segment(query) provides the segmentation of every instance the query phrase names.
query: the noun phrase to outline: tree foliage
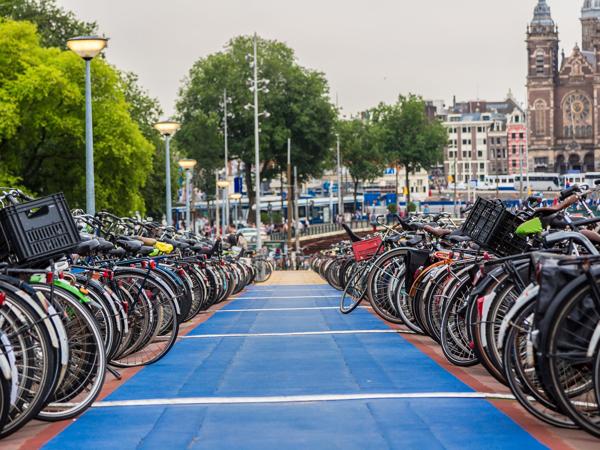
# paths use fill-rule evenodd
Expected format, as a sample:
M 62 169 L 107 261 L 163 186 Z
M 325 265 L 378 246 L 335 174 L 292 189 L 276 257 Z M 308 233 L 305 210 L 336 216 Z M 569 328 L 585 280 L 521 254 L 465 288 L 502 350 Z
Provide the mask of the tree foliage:
M 385 166 L 385 159 L 380 149 L 379 136 L 377 135 L 378 129 L 369 121 L 356 118 L 351 120 L 343 120 L 338 123 L 337 128 L 340 138 L 340 143 L 342 163 L 348 170 L 354 185 L 354 207 L 355 211 L 357 207 L 357 192 L 360 184 L 366 182 L 371 181 L 381 175 Z
M 287 158 L 287 139 L 291 137 L 293 145 L 293 164 L 298 166 L 299 177 L 304 180 L 311 176 L 321 176 L 326 155 L 332 144 L 335 112 L 328 98 L 328 86 L 323 74 L 302 67 L 297 64 L 293 50 L 281 42 L 259 39 L 258 50 L 260 78 L 269 80 L 269 92 L 260 94 L 260 109 L 270 112 L 270 117 L 261 119 L 260 147 L 261 151 L 261 179 L 270 180 L 283 171 Z M 253 38 L 246 36 L 240 36 L 230 41 L 224 50 L 201 59 L 194 64 L 180 93 L 178 109 L 183 126 L 176 139 L 185 153 L 199 161 L 199 166 L 208 173 L 223 165 L 222 101 L 225 88 L 231 100 L 230 109 L 235 115 L 229 119 L 229 159 L 240 159 L 244 164 L 244 176 L 251 203 L 254 198 L 253 168 L 254 162 L 254 124 L 253 111 L 244 108 L 254 100 L 248 81 L 252 76 L 252 69 L 246 57 L 252 52 Z
M 389 162 L 404 167 L 406 172 L 407 204 L 410 204 L 409 173 L 422 169 L 428 170 L 433 165 L 442 160 L 444 147 L 447 143 L 448 138 L 447 131 L 438 120 L 430 119 L 426 114 L 425 103 L 420 97 L 413 95 L 401 96 L 395 104 L 389 105 L 380 104 L 373 112 L 373 119 L 376 123 L 381 144 Z
M 97 34 L 97 24 L 94 22 L 86 22 L 78 20 L 73 12 L 65 10 L 57 5 L 55 0 L 0 0 L 0 16 L 16 20 L 28 21 L 36 25 L 39 33 L 42 45 L 46 47 L 53 47 L 64 48 L 66 44 L 67 39 L 78 36 Z
M 34 25 L 24 22 L 0 21 L 0 168 L 0 176 L 10 182 L 18 181 L 30 191 L 42 195 L 60 191 L 64 192 L 72 207 L 83 207 L 85 195 L 85 119 L 84 62 L 70 51 L 41 47 Z M 102 60 L 93 60 L 94 147 L 95 151 L 96 198 L 97 208 L 108 208 L 122 215 L 144 210 L 144 201 L 140 191 L 144 186 L 151 167 L 152 146 L 144 137 L 131 115 L 118 72 Z

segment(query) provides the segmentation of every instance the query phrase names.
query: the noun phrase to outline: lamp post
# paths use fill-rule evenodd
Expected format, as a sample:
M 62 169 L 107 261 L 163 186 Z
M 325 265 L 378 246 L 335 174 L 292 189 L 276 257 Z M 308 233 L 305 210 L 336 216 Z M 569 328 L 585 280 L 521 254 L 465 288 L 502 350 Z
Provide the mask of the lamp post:
M 225 212 L 226 207 L 228 200 L 227 196 L 227 192 L 229 185 L 229 181 L 217 180 L 217 188 L 223 190 L 223 194 L 222 213 L 222 218 L 221 216 L 222 221 L 221 234 L 224 235 L 226 231 L 227 223 L 227 218 Z M 216 194 L 219 196 L 219 193 Z
M 91 215 L 95 215 L 95 190 L 93 148 L 92 96 L 91 93 L 91 62 L 107 45 L 108 39 L 95 36 L 82 36 L 69 39 L 66 44 L 68 48 L 85 60 L 85 99 L 86 111 L 85 115 L 86 131 L 86 212 Z
M 189 231 L 191 228 L 191 208 L 190 206 L 191 202 L 190 187 L 191 177 L 191 173 L 193 169 L 196 165 L 198 161 L 191 159 L 183 159 L 178 162 L 179 165 L 185 172 L 186 206 L 186 225 Z
M 258 37 L 255 32 L 253 40 L 253 55 L 251 55 L 252 61 L 253 77 L 250 88 L 253 93 L 254 100 L 253 104 L 249 107 L 254 109 L 255 148 L 255 204 L 255 211 L 257 234 L 257 250 L 260 251 L 262 247 L 262 242 L 260 230 L 261 228 L 261 218 L 260 214 L 261 196 L 260 187 L 261 187 L 260 164 L 260 145 L 259 136 L 260 132 L 259 123 L 259 117 L 263 116 L 266 118 L 270 117 L 269 113 L 265 111 L 261 113 L 259 111 L 259 90 L 265 93 L 269 92 L 268 88 L 269 80 L 258 80 Z
M 343 219 L 344 213 L 344 203 L 342 187 L 342 170 L 341 165 L 340 142 L 340 137 L 337 133 L 336 153 L 337 159 L 337 170 L 338 192 L 338 213 Z
M 166 218 L 167 226 L 172 226 L 172 196 L 171 189 L 170 148 L 170 141 L 173 135 L 180 129 L 180 125 L 178 122 L 170 121 L 162 121 L 155 124 L 154 127 L 165 139 L 166 156 Z
M 239 220 L 239 211 L 238 206 L 242 197 L 243 196 L 239 193 L 234 193 L 229 195 L 229 199 L 235 201 L 236 201 L 235 206 L 234 221 L 237 223 Z

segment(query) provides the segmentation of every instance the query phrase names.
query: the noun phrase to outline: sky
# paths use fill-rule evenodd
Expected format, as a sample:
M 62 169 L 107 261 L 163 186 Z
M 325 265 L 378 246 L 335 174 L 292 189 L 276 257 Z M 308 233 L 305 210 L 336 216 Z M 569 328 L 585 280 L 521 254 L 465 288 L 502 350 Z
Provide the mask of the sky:
M 228 40 L 237 35 L 257 33 L 263 37 L 283 41 L 295 50 L 300 65 L 324 72 L 329 81 L 332 99 L 338 98 L 344 115 L 350 115 L 383 102 L 393 102 L 400 93 L 416 93 L 426 98 L 451 102 L 454 95 L 460 100 L 486 99 L 503 100 L 510 88 L 519 101 L 525 100 L 526 50 L 524 41 L 527 23 L 531 20 L 536 0 L 167 0 L 57 0 L 60 5 L 75 12 L 80 19 L 97 21 L 101 32 L 111 39 L 106 58 L 121 69 L 137 73 L 143 86 L 160 101 L 167 117 L 173 114 L 179 89 L 193 63 L 200 58 L 221 50 Z M 547 0 L 560 31 L 561 45 L 568 55 L 576 43 L 581 41 L 580 10 L 584 0 Z

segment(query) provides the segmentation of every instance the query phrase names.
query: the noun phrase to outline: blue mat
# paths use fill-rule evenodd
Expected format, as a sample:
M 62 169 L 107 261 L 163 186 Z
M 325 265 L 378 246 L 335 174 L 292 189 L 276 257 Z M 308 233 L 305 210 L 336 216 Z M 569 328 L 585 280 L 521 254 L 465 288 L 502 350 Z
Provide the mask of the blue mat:
M 401 399 L 272 404 L 238 404 L 175 406 L 111 407 L 89 411 L 49 443 L 46 448 L 57 449 L 84 448 L 139 448 L 274 449 L 457 448 L 543 448 L 540 444 L 511 420 L 486 401 L 470 399 Z M 198 397 L 220 397 L 382 393 L 471 392 L 470 388 L 443 369 L 398 334 L 334 334 L 328 335 L 258 337 L 214 337 L 183 340 L 159 363 L 144 369 L 111 395 L 107 400 L 130 400 Z M 191 335 L 346 330 L 387 330 L 387 326 L 366 310 L 358 310 L 346 317 L 334 310 L 219 313 L 193 331 Z M 305 295 L 315 297 L 339 294 L 328 286 L 254 287 L 229 305 L 229 309 L 292 307 L 325 306 L 323 301 L 337 303 L 334 299 L 251 300 L 255 297 Z

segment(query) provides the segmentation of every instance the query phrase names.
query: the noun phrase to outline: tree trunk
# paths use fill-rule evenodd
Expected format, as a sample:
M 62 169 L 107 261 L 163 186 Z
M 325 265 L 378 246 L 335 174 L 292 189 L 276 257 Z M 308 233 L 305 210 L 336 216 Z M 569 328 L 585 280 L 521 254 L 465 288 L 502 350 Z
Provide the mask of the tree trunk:
M 359 183 L 359 181 L 358 180 L 354 180 L 354 205 L 353 210 L 354 214 L 356 214 L 357 208 L 357 191 Z
M 410 169 L 408 165 L 406 165 L 405 168 L 405 186 L 407 194 L 406 195 L 406 205 L 407 217 L 409 213 L 409 209 L 411 201 L 411 197 L 409 181 L 410 173 Z
M 252 165 L 245 162 L 244 167 L 244 175 L 248 196 L 249 203 L 248 218 L 247 220 L 248 224 L 256 224 L 256 211 L 252 209 L 256 199 L 252 177 Z

